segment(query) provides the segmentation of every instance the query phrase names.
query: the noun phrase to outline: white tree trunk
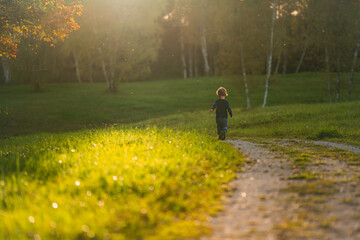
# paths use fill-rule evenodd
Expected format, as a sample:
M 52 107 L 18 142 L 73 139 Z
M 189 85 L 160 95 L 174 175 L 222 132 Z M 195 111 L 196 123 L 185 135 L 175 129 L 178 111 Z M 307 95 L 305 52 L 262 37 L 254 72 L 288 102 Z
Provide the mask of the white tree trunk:
M 204 26 L 202 26 L 201 31 L 201 48 L 204 61 L 204 71 L 206 76 L 209 76 L 210 74 L 210 68 L 208 58 L 208 52 L 207 43 L 206 34 L 206 30 Z
M 268 57 L 267 66 L 267 74 L 265 86 L 264 101 L 262 107 L 265 107 L 267 103 L 268 91 L 269 85 L 269 81 L 271 76 L 272 64 L 273 47 L 274 37 L 274 32 L 276 16 L 277 4 L 277 0 L 274 0 L 273 7 L 272 23 L 271 28 L 270 45 L 270 49 Z
M 82 82 L 80 73 L 79 64 L 78 57 L 76 53 L 76 51 L 72 51 L 75 65 L 77 79 L 80 84 Z
M 189 77 L 192 78 L 194 77 L 193 68 L 193 49 L 192 45 L 189 44 L 188 49 L 189 57 L 188 55 L 189 61 Z
M 242 32 L 240 28 L 240 42 L 241 40 L 240 47 L 240 53 L 242 72 L 243 74 L 244 86 L 246 98 L 247 106 L 248 110 L 250 107 L 250 101 L 248 88 L 247 77 L 246 69 L 245 65 L 244 56 L 243 43 Z
M 328 95 L 329 103 L 332 103 L 332 88 L 331 84 L 330 69 L 330 63 L 328 45 L 328 21 L 326 18 L 325 27 L 325 45 L 324 43 L 325 51 L 325 59 L 326 71 L 326 75 L 328 84 Z
M 198 47 L 199 46 L 195 45 L 194 50 L 194 71 L 195 77 L 198 77 L 199 76 L 198 71 Z
M 302 64 L 307 51 L 308 41 L 308 37 L 306 36 L 304 47 L 304 48 L 301 55 L 299 62 L 297 66 L 296 71 L 295 73 L 299 73 L 300 69 Z
M 183 73 L 183 78 L 186 79 L 187 79 L 187 68 L 185 54 L 185 47 L 183 35 L 182 31 L 180 31 L 180 37 L 181 57 Z
M 109 68 L 110 72 L 109 85 L 110 86 L 108 91 L 112 93 L 116 92 L 115 83 L 114 84 L 115 80 L 115 71 L 114 62 L 115 62 L 113 58 L 110 55 L 109 62 Z
M 99 44 L 97 44 L 97 48 L 100 56 L 101 65 L 103 74 L 106 82 L 107 84 L 107 91 L 110 92 L 111 92 L 111 85 L 106 68 L 106 65 L 104 60 L 103 53 L 102 49 Z M 96 39 L 98 43 L 98 37 L 97 32 L 95 27 L 93 27 L 93 31 Z
M 340 94 L 340 88 L 341 80 L 340 73 L 341 69 L 340 65 L 341 55 L 341 51 L 338 52 L 337 65 L 337 73 L 336 90 L 336 102 L 339 102 Z
M 11 82 L 11 72 L 9 67 L 8 60 L 5 56 L 2 56 L 2 60 L 3 70 L 5 80 L 5 84 L 7 84 Z
M 106 68 L 106 66 L 103 58 L 101 58 L 101 62 L 102 70 L 105 80 L 107 84 L 107 90 L 110 91 L 111 91 L 111 87 L 108 75 Z
M 359 49 L 360 47 L 360 27 L 358 30 L 358 37 L 356 47 L 355 45 L 354 56 L 353 61 L 351 69 L 349 82 L 348 85 L 348 95 L 351 95 L 352 91 L 352 87 L 353 83 L 354 73 L 357 62 Z

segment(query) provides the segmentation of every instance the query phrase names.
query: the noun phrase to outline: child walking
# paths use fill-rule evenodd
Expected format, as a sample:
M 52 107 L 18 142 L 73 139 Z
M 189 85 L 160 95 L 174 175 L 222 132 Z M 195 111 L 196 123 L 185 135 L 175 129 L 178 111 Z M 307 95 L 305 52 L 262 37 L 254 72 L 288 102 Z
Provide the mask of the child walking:
M 228 97 L 227 90 L 223 87 L 221 87 L 217 89 L 216 94 L 218 95 L 219 99 L 217 99 L 213 105 L 210 110 L 210 112 L 213 112 L 216 108 L 216 117 L 217 129 L 220 141 L 221 140 L 225 140 L 225 136 L 227 132 L 228 126 L 228 112 L 231 118 L 232 116 L 232 111 L 229 102 L 225 99 L 227 95 Z

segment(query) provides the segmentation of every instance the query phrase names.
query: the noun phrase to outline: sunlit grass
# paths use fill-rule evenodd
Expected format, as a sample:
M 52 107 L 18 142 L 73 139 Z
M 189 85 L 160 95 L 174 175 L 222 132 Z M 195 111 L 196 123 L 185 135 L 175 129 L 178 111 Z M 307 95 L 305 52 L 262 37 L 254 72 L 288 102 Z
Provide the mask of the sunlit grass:
M 1 169 L 0 239 L 24 239 L 38 235 L 43 239 L 72 239 L 92 237 L 99 239 L 170 239 L 195 236 L 208 230 L 205 224 L 210 212 L 215 212 L 220 207 L 219 198 L 226 188 L 224 184 L 233 179 L 242 161 L 236 150 L 228 145 L 197 133 L 167 129 L 124 129 L 108 128 L 108 129 L 56 135 L 41 135 L 9 139 L 0 147 Z
M 228 138 L 287 138 L 315 140 L 323 140 L 341 142 L 351 144 L 360 145 L 360 129 L 357 127 L 360 114 L 360 102 L 344 102 L 346 103 L 329 104 L 325 103 L 321 104 L 298 104 L 279 106 L 272 106 L 265 108 L 256 108 L 248 110 L 239 108 L 233 109 L 233 113 L 234 117 L 229 119 L 229 125 Z M 205 110 L 192 113 L 175 114 L 170 116 L 153 119 L 137 124 L 140 126 L 152 125 L 167 126 L 185 129 L 198 129 L 203 132 L 212 136 L 216 137 L 216 125 L 214 116 Z
M 227 183 L 234 178 L 243 159 L 230 145 L 217 141 L 215 116 L 207 110 L 216 98 L 215 91 L 218 86 L 225 86 L 230 92 L 229 99 L 235 116 L 229 120 L 228 138 L 259 139 L 287 138 L 328 140 L 360 145 L 360 130 L 357 126 L 360 113 L 359 103 L 355 94 L 351 101 L 328 105 L 322 79 L 316 74 L 305 73 L 298 75 L 280 76 L 271 83 L 268 108 L 261 108 L 263 76 L 251 77 L 250 90 L 253 108 L 246 110 L 241 78 L 210 78 L 132 83 L 123 84 L 118 95 L 105 95 L 101 85 L 57 84 L 43 86 L 47 90 L 40 94 L 33 94 L 24 86 L 11 86 L 0 89 L 0 201 L 0 239 L 83 239 L 95 237 L 97 239 L 173 239 L 194 237 L 210 231 L 206 223 L 209 216 L 221 208 L 220 196 L 227 190 Z M 56 134 L 41 134 L 41 132 L 63 132 Z M 27 136 L 15 135 L 36 134 Z

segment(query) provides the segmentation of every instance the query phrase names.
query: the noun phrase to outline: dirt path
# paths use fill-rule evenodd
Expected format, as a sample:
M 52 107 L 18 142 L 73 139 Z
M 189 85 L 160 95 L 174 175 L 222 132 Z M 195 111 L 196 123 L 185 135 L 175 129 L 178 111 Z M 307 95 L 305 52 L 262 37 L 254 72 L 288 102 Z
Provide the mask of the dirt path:
M 338 149 L 347 150 L 357 154 L 360 154 L 360 147 L 356 146 L 353 146 L 340 143 L 333 142 L 319 141 L 314 141 L 296 140 L 292 140 L 295 141 L 304 142 L 308 143 L 312 143 L 314 144 L 323 146 L 329 148 L 334 148 Z
M 239 140 L 229 140 L 228 142 L 241 151 L 247 159 L 247 163 L 243 170 L 231 184 L 236 189 L 233 195 L 226 200 L 224 211 L 219 215 L 212 218 L 211 223 L 213 227 L 213 235 L 201 237 L 202 240 L 266 239 L 360 239 L 360 157 L 356 147 L 324 142 L 309 142 L 284 140 L 255 143 Z M 329 153 L 327 147 L 351 150 L 355 150 L 353 154 L 347 151 L 334 150 Z M 321 148 L 317 145 L 327 146 Z

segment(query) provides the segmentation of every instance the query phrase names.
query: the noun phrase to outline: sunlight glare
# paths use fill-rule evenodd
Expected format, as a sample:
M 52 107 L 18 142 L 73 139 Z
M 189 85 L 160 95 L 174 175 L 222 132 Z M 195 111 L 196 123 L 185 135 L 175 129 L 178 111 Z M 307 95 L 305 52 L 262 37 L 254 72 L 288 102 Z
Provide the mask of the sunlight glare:
M 30 223 L 34 223 L 35 222 L 35 218 L 33 216 L 29 216 L 28 219 Z
M 291 15 L 296 16 L 300 13 L 296 10 L 295 9 L 292 13 L 291 11 Z

